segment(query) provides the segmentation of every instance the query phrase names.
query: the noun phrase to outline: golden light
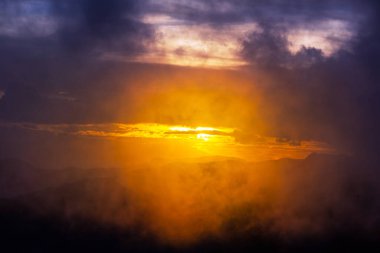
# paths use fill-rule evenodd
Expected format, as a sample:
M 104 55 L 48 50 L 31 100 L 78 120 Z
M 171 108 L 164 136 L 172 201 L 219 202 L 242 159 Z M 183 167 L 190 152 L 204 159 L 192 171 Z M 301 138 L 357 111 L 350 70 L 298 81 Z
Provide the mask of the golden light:
M 237 158 L 252 161 L 259 161 L 285 158 L 304 158 L 312 152 L 327 153 L 332 153 L 335 151 L 330 146 L 324 143 L 315 141 L 303 141 L 296 145 L 289 142 L 279 141 L 276 137 L 262 136 L 237 129 L 222 127 L 200 126 L 196 127 L 150 123 L 126 124 L 119 123 L 109 124 L 72 124 L 68 125 L 64 124 L 30 124 L 25 123 L 18 125 L 12 125 L 12 127 L 20 127 L 36 131 L 40 131 L 49 132 L 55 134 L 68 134 L 78 136 L 82 138 L 94 138 L 102 140 L 113 141 L 109 143 L 117 145 L 98 155 L 108 161 L 117 162 L 115 166 L 129 162 L 144 162 L 156 159 L 174 160 L 179 159 L 190 159 L 206 157 L 222 157 Z M 115 150 L 118 152 L 108 152 L 108 150 Z
M 208 141 L 210 136 L 209 134 L 204 134 L 200 133 L 202 134 L 197 134 L 197 138 L 200 139 L 205 140 L 203 141 Z
M 184 132 L 189 131 L 192 129 L 188 127 L 174 126 L 169 128 L 171 129 L 169 130 L 174 131 L 179 131 Z

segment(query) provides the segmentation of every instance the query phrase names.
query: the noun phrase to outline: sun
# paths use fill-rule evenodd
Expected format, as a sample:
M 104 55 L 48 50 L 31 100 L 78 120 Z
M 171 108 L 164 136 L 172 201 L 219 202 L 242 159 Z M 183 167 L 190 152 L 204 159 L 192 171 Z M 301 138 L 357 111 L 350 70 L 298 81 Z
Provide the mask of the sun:
M 197 139 L 203 140 L 204 141 L 208 141 L 210 137 L 210 134 L 200 133 L 198 134 L 197 135 Z
M 192 139 L 194 140 L 207 142 L 212 140 L 213 141 L 222 141 L 220 142 L 226 141 L 231 138 L 231 136 L 234 130 L 233 129 L 223 128 L 206 127 L 202 126 L 195 127 L 179 126 L 173 126 L 169 127 L 169 128 L 171 132 L 170 133 L 174 136 L 181 138 Z

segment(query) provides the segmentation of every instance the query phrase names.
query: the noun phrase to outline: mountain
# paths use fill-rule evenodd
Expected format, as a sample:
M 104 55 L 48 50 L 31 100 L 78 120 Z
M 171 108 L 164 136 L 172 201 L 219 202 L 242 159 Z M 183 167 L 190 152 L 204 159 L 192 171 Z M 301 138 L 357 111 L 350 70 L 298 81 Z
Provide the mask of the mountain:
M 0 198 L 5 198 L 14 197 L 18 195 L 24 194 L 44 188 L 46 184 L 43 179 L 47 177 L 46 171 L 35 167 L 29 163 L 21 160 L 13 159 L 7 159 L 3 160 L 0 160 Z
M 113 171 L 104 169 L 86 169 L 76 168 L 54 169 L 49 169 L 39 168 L 25 161 L 18 159 L 4 159 L 0 161 L 0 198 L 13 198 L 50 188 L 65 184 L 70 182 L 74 182 L 82 179 L 112 176 Z
M 179 162 L 170 164 L 121 170 L 67 168 L 60 170 L 49 170 L 37 168 L 26 162 L 18 160 L 5 160 L 0 162 L 1 181 L 10 187 L 7 200 L 0 200 L 0 243 L 14 251 L 51 252 L 251 252 L 372 252 L 380 243 L 380 193 L 379 180 L 376 176 L 377 165 L 350 157 L 318 154 L 313 154 L 302 160 L 284 159 L 254 163 L 234 159 L 194 162 Z M 169 231 L 178 236 L 182 233 L 194 233 L 198 240 L 174 245 L 170 237 L 165 241 L 162 236 Z M 197 235 L 198 227 L 205 228 Z

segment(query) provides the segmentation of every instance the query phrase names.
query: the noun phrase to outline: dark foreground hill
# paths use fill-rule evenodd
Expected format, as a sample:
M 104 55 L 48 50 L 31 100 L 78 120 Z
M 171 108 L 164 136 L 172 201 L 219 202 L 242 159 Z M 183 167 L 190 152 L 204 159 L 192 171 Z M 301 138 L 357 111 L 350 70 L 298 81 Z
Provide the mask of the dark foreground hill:
M 292 160 L 286 159 L 252 164 L 238 160 L 219 160 L 214 162 L 170 164 L 162 167 L 156 171 L 155 167 L 144 168 L 128 173 L 119 170 L 79 169 L 74 168 L 56 171 L 43 170 L 21 161 L 9 160 L 0 162 L 3 197 L 0 202 L 0 246 L 3 252 L 375 252 L 380 249 L 380 211 L 379 188 L 376 165 L 342 156 L 312 155 L 304 160 Z M 186 239 L 182 241 L 172 241 L 177 235 Z M 119 180 L 124 177 L 131 177 L 132 181 Z M 171 176 L 162 177 L 161 173 L 166 173 Z M 217 223 L 217 232 L 213 230 Z M 177 216 L 184 216 L 184 221 Z

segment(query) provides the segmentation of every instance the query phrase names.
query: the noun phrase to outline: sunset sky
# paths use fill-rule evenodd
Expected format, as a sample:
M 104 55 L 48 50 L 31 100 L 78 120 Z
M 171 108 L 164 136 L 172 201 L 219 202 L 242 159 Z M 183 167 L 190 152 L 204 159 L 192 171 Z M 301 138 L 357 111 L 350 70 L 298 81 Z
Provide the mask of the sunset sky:
M 93 152 L 102 152 L 102 165 L 112 164 L 116 146 L 118 155 L 127 157 L 133 153 L 135 145 L 148 148 L 158 142 L 165 146 L 173 142 L 186 147 L 186 152 L 175 151 L 180 158 L 199 156 L 227 156 L 255 161 L 286 157 L 303 158 L 314 152 L 350 154 L 354 152 L 367 152 L 377 137 L 376 127 L 378 115 L 376 94 L 375 57 L 368 58 L 376 47 L 377 32 L 373 24 L 377 21 L 376 9 L 368 1 L 326 1 L 231 1 L 227 0 L 209 1 L 149 1 L 52 1 L 44 0 L 18 1 L 1 1 L 0 34 L 1 65 L 0 110 L 2 134 L 1 156 L 23 157 L 40 163 L 66 161 L 63 152 L 71 157 L 71 163 L 92 163 L 77 153 L 90 152 L 76 143 L 99 145 Z M 54 152 L 58 160 L 50 161 L 42 154 Z M 185 131 L 172 131 L 177 126 L 184 127 Z M 157 153 L 167 149 L 158 148 Z M 170 151 L 166 156 L 175 156 Z
M 312 207 L 310 217 L 328 217 L 330 208 L 351 211 L 347 216 L 361 214 L 342 192 L 345 178 L 377 178 L 380 146 L 380 1 L 367 0 L 108 0 L 0 0 L 0 176 L 3 160 L 12 159 L 26 161 L 41 169 L 56 170 L 67 168 L 118 168 L 123 176 L 118 178 L 135 205 L 127 213 L 140 221 L 143 227 L 170 242 L 190 243 L 205 234 L 220 235 L 227 210 L 241 211 L 241 206 L 259 200 L 273 205 L 273 212 L 262 212 L 259 218 L 246 217 L 251 225 L 252 219 L 273 219 L 277 231 L 323 231 L 321 223 L 333 226 L 323 218 L 320 224 L 311 226 L 313 218 L 304 223 L 293 214 Z M 308 196 L 300 196 L 299 189 L 316 189 Z M 293 166 L 306 166 L 305 171 L 292 172 L 288 169 Z M 324 166 L 346 169 L 350 172 L 323 170 Z M 252 164 L 269 170 L 251 169 Z M 4 181 L 8 186 L 17 180 Z M 22 171 L 23 180 L 30 177 Z M 278 173 L 273 172 L 279 167 L 283 169 Z M 2 186 L 8 194 L 10 188 Z M 314 158 L 318 154 L 325 158 Z

